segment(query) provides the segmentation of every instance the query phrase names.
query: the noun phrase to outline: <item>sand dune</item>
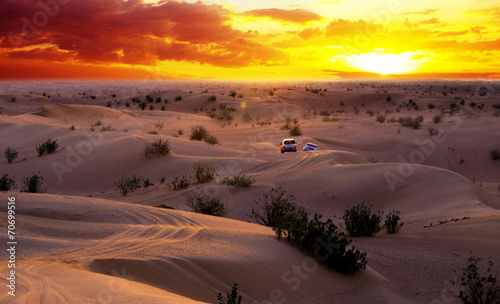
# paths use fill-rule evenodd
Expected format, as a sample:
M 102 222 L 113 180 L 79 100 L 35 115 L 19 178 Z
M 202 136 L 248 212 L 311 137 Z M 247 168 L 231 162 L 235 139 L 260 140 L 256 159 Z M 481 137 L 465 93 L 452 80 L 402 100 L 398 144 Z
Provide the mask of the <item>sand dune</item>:
M 467 104 L 478 101 L 466 90 L 470 83 L 457 83 L 453 94 L 421 95 L 423 83 L 378 83 L 373 87 L 354 83 L 265 84 L 256 91 L 253 85 L 214 83 L 32 83 L 29 88 L 13 83 L 0 84 L 0 151 L 12 146 L 19 151 L 19 157 L 11 164 L 0 161 L 0 173 L 15 177 L 18 186 L 1 197 L 15 196 L 17 201 L 18 265 L 17 295 L 14 300 L 6 294 L 6 286 L 0 286 L 0 303 L 216 303 L 217 292 L 228 292 L 236 281 L 245 303 L 288 303 L 427 303 L 451 294 L 448 283 L 465 264 L 470 252 L 499 263 L 500 199 L 500 162 L 490 159 L 489 150 L 500 149 L 500 122 L 493 108 L 497 95 L 479 101 L 486 106 L 481 110 Z M 400 210 L 405 225 L 397 236 L 382 232 L 373 238 L 355 238 L 352 244 L 368 253 L 368 269 L 353 276 L 346 276 L 318 265 L 299 250 L 275 238 L 272 229 L 251 223 L 249 215 L 256 202 L 274 186 L 280 186 L 308 211 L 330 218 L 343 230 L 341 216 L 347 207 L 364 201 L 378 211 Z M 186 196 L 196 192 L 217 196 L 227 207 L 226 219 L 189 213 Z M 193 175 L 193 166 L 202 162 L 216 167 L 217 181 L 204 184 L 193 184 L 185 190 L 173 191 L 169 185 L 176 176 Z M 123 175 L 148 177 L 154 186 L 142 188 L 122 197 L 114 185 Z M 278 143 L 291 136 L 285 127 L 288 119 L 297 121 L 304 135 L 295 136 L 299 152 L 280 154 Z M 47 194 L 19 194 L 23 179 L 35 173 L 42 175 Z M 386 115 L 386 119 L 422 115 L 425 121 L 418 130 L 387 122 L 375 122 L 376 115 Z M 170 141 L 171 154 L 148 159 L 144 155 L 145 146 L 160 139 Z M 217 180 L 233 174 L 245 174 L 257 181 L 249 189 L 222 185 Z M 190 140 L 191 126 L 202 125 L 220 141 L 218 145 Z M 140 110 L 137 105 L 124 106 L 135 96 L 144 100 L 147 95 L 170 102 L 152 103 L 156 110 Z M 35 147 L 49 138 L 57 140 L 59 148 L 55 153 L 38 157 Z M 234 108 L 232 121 L 212 119 L 206 114 L 212 109 L 221 111 L 222 105 Z M 440 124 L 432 122 L 433 117 L 449 109 L 451 102 L 460 103 L 463 97 L 464 105 L 458 113 L 444 115 Z M 308 142 L 318 143 L 321 151 L 303 153 L 302 146 Z M 6 206 L 2 203 L 0 221 L 6 227 Z M 316 95 L 304 86 L 327 89 Z M 428 128 L 440 128 L 440 135 L 431 137 Z M 409 99 L 416 101 L 420 108 L 407 107 Z M 7 263 L 1 262 L 2 275 L 7 275 Z M 234 89 L 242 98 L 228 96 Z M 152 207 L 164 204 L 176 210 Z M 324 122 L 325 112 L 335 119 Z M 427 109 L 427 103 L 434 103 L 435 109 Z M 212 94 L 218 101 L 207 100 Z

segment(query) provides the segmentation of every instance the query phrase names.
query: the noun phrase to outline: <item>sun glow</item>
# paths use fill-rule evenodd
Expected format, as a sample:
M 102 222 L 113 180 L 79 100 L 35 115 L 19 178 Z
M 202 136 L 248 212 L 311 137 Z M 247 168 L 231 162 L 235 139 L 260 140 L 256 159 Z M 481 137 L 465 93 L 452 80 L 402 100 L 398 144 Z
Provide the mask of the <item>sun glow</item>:
M 359 70 L 376 73 L 384 75 L 393 74 L 404 74 L 414 72 L 418 67 L 420 62 L 413 59 L 414 53 L 410 52 L 397 54 L 389 54 L 371 53 L 356 55 L 345 56 L 346 63 L 350 66 Z

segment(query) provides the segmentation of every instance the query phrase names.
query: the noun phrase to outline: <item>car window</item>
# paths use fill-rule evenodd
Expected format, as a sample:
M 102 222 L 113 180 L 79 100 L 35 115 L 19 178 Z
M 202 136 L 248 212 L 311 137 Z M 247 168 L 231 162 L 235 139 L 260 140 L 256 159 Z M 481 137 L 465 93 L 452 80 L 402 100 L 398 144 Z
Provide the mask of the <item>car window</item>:
M 290 141 L 284 141 L 284 144 L 290 144 Z
M 292 144 L 295 144 L 295 141 L 293 140 L 289 142 Z

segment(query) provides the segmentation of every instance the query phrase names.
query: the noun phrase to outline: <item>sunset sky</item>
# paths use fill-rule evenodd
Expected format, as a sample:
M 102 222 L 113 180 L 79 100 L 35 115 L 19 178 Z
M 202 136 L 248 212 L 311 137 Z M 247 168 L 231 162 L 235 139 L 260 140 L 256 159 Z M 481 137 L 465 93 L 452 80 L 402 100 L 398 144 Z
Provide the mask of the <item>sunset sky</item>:
M 382 77 L 412 79 L 430 78 L 489 79 L 500 79 L 500 1 L 496 0 L 423 0 L 417 1 L 393 0 L 283 1 L 244 0 L 202 1 L 74 0 L 0 0 L 0 80 L 32 79 L 143 79 L 284 80 L 291 79 L 328 80 Z

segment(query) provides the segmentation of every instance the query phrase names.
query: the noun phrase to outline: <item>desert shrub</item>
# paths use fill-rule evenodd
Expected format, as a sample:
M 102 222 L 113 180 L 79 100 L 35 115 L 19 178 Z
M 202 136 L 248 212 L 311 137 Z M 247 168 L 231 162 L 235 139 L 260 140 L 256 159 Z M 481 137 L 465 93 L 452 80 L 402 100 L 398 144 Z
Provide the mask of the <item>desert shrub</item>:
M 405 223 L 400 222 L 400 212 L 398 211 L 394 211 L 393 209 L 393 211 L 389 213 L 386 217 L 384 224 L 384 226 L 389 234 L 394 234 L 398 232 L 402 227 Z
M 417 116 L 416 118 L 408 117 L 400 117 L 398 121 L 401 125 L 401 126 L 410 127 L 414 129 L 419 129 L 424 119 L 423 120 L 423 116 Z
M 174 101 L 177 102 L 182 100 L 182 95 L 181 97 L 180 95 L 176 97 Z
M 241 304 L 242 299 L 242 295 L 238 295 L 238 286 L 236 282 L 235 282 L 230 293 L 227 293 L 227 302 L 224 302 L 224 298 L 221 292 L 218 295 L 218 304 Z
M 462 274 L 455 283 L 459 290 L 459 292 L 456 296 L 463 304 L 496 304 L 500 303 L 500 286 L 496 277 L 497 273 L 493 273 L 493 269 L 494 263 L 490 261 L 487 268 L 486 273 L 482 274 L 480 272 L 478 263 L 480 262 L 481 258 L 472 256 L 468 259 L 468 264 L 466 268 L 463 269 Z
M 235 186 L 248 187 L 254 183 L 256 181 L 251 176 L 247 177 L 244 173 L 243 175 L 235 175 L 232 177 L 225 177 L 219 182 L 222 184 L 226 185 Z
M 151 104 L 149 108 L 152 112 L 154 109 L 154 105 Z
M 229 96 L 230 96 L 234 98 L 238 95 L 237 94 L 235 91 L 230 91 Z
M 108 125 L 106 126 L 102 126 L 100 130 L 102 132 L 116 131 L 115 130 L 112 126 L 113 125 Z
M 69 129 L 69 130 L 74 131 L 76 130 L 75 125 L 72 125 Z
M 103 125 L 101 121 L 100 120 L 96 122 L 93 126 L 102 126 Z
M 292 128 L 289 123 L 287 123 L 280 128 L 282 130 L 290 130 Z
M 139 108 L 140 107 L 142 111 L 144 111 L 147 105 L 145 102 L 143 102 L 139 104 Z
M 215 116 L 216 119 L 221 121 L 225 120 L 231 122 L 233 120 L 233 116 L 232 115 L 228 109 L 224 109 Z
M 494 150 L 490 150 L 490 156 L 492 160 L 496 160 L 500 159 L 500 154 L 499 150 L 493 149 Z
M 289 132 L 290 136 L 300 136 L 302 135 L 302 131 L 300 127 L 300 125 L 296 125 L 298 124 L 295 125 L 291 128 Z
M 215 180 L 215 174 L 216 168 L 205 163 L 201 163 L 193 166 L 193 168 L 195 172 L 195 178 L 198 183 L 203 183 L 210 182 Z
M 208 102 L 216 102 L 217 100 L 216 96 L 214 95 L 213 95 L 208 98 Z
M 181 177 L 183 178 L 179 178 L 177 175 L 171 183 L 173 187 L 174 190 L 179 190 L 187 188 L 190 184 L 190 177 L 185 175 Z
M 429 134 L 432 136 L 438 135 L 439 134 L 439 130 L 433 127 L 429 127 L 431 128 L 428 128 Z
M 343 217 L 347 231 L 348 231 L 351 237 L 362 236 L 372 236 L 376 234 L 381 230 L 380 225 L 382 218 L 379 213 L 377 214 L 371 214 L 371 207 L 368 207 L 362 203 L 357 205 L 353 206 L 349 209 L 346 209 Z
M 166 179 L 165 176 L 161 176 L 159 179 L 160 184 L 164 184 Z
M 213 135 L 209 134 L 205 136 L 204 141 L 209 144 L 216 145 L 214 144 L 218 144 L 218 139 Z
M 366 253 L 363 253 L 353 247 L 350 249 L 351 240 L 346 237 L 344 233 L 339 232 L 331 219 L 327 219 L 326 222 L 321 220 L 322 216 L 315 214 L 312 220 L 309 220 L 308 213 L 301 209 L 291 214 L 284 222 L 282 227 L 273 228 L 279 239 L 283 233 L 288 242 L 298 247 L 330 268 L 332 268 L 341 273 L 348 274 L 353 274 L 358 271 L 366 268 Z
M 153 135 L 158 135 L 158 132 L 155 130 L 151 131 L 147 133 Z
M 325 110 L 321 110 L 319 114 L 321 115 L 319 116 L 330 116 L 331 114 L 329 111 Z
M 260 210 L 253 209 L 250 217 L 260 224 L 274 228 L 282 229 L 288 219 L 297 212 L 297 207 L 295 201 L 295 197 L 292 195 L 285 195 L 285 191 L 279 186 L 271 189 L 270 194 L 264 194 L 262 199 L 255 202 L 256 206 L 258 206 Z
M 432 103 L 430 103 L 426 106 L 430 109 L 433 109 L 437 107 Z
M 149 186 L 154 186 L 154 185 L 150 180 L 149 178 L 144 178 L 142 179 L 143 183 L 143 187 L 146 188 L 151 187 Z
M 50 137 L 47 141 L 37 146 L 36 147 L 37 152 L 39 157 L 45 154 L 51 154 L 55 152 L 59 146 L 57 143 L 57 140 L 51 140 Z
M 182 129 L 180 129 L 177 131 L 178 135 L 182 136 L 184 134 Z
M 198 140 L 200 141 L 204 139 L 208 133 L 204 126 L 197 125 L 192 127 L 191 138 L 189 139 L 194 140 Z
M 135 175 L 129 178 L 125 175 L 123 175 L 119 181 L 114 183 L 116 184 L 115 185 L 122 195 L 123 196 L 127 196 L 127 194 L 133 192 L 138 188 L 140 187 L 140 183 L 142 179 L 143 178 L 137 177 Z
M 500 111 L 500 104 L 494 104 L 491 106 L 495 109 L 499 109 Z
M 437 115 L 433 117 L 433 122 L 436 124 L 440 123 L 442 119 L 441 115 Z
M 376 119 L 376 121 L 380 123 L 384 123 L 386 120 L 386 116 L 384 115 L 378 115 Z
M 26 177 L 23 181 L 24 186 L 21 190 L 21 192 L 30 193 L 43 193 L 46 191 L 42 188 L 43 184 L 43 177 L 34 173 L 31 177 Z
M 248 123 L 252 121 L 252 116 L 248 113 L 244 113 L 242 116 L 242 122 Z
M 147 94 L 146 99 L 148 102 L 148 103 L 152 103 L 154 99 L 153 98 L 152 96 L 148 95 Z
M 375 113 L 371 110 L 367 110 L 366 113 L 367 114 L 371 117 L 374 116 Z
M 201 195 L 196 193 L 188 196 L 188 205 L 192 210 L 193 212 L 198 213 L 209 215 L 218 216 L 223 217 L 226 212 L 224 204 L 222 204 L 218 198 L 213 197 L 209 197 L 205 195 Z
M 15 188 L 15 183 L 14 179 L 10 178 L 9 175 L 10 174 L 4 174 L 0 179 L 0 191 L 8 191 L 13 188 Z
M 146 144 L 145 151 L 144 153 L 146 158 L 150 158 L 154 156 L 160 156 L 169 154 L 170 150 L 170 144 L 168 140 L 164 140 L 160 139 L 160 140 L 154 142 L 150 144 Z
M 4 152 L 4 155 L 6 159 L 9 164 L 11 163 L 17 158 L 19 153 L 18 152 L 15 148 L 9 147 L 7 147 Z

